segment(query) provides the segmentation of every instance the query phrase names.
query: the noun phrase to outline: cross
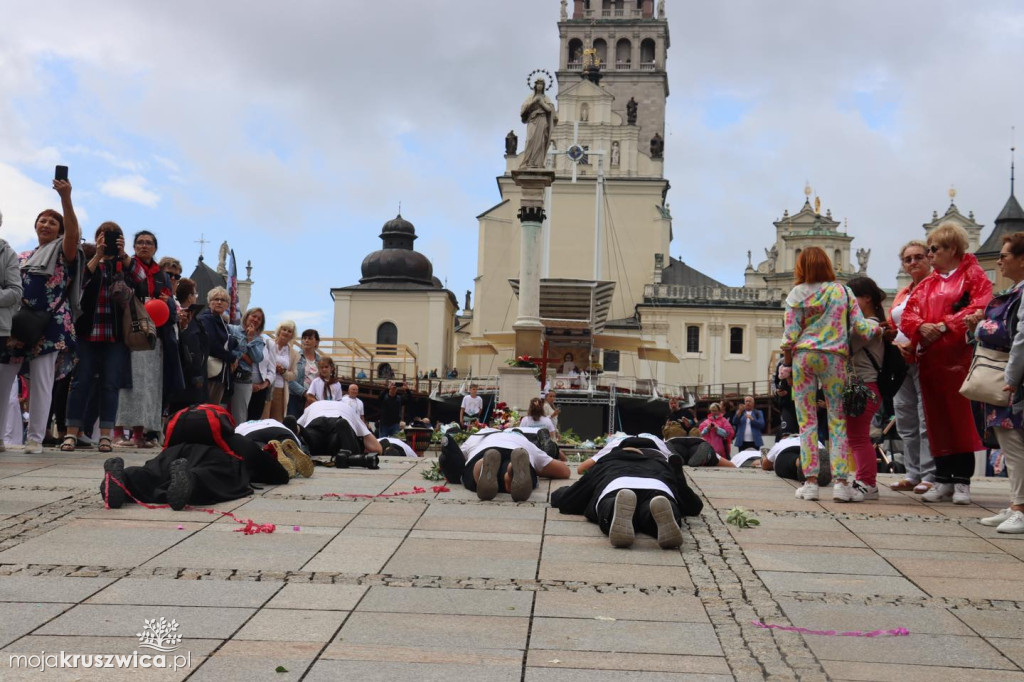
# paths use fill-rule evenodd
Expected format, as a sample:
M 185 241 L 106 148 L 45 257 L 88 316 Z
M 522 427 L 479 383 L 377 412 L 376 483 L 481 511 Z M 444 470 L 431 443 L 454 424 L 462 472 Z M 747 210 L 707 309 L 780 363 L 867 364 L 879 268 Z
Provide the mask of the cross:
M 212 243 L 204 239 L 204 234 L 201 233 L 201 235 L 200 240 L 197 240 L 193 243 L 197 243 L 200 244 L 200 257 L 202 257 L 203 253 L 203 246 L 207 243 Z
M 601 162 L 603 156 L 606 152 L 603 150 L 594 150 L 584 149 L 579 143 L 579 121 L 573 121 L 573 139 L 572 143 L 567 150 L 549 149 L 547 155 L 552 156 L 560 154 L 565 154 L 567 158 L 572 165 L 572 183 L 576 183 L 577 179 L 577 168 L 579 164 L 589 161 L 589 155 L 593 154 L 599 157 L 598 162 L 598 172 L 599 178 L 603 179 L 603 168 Z

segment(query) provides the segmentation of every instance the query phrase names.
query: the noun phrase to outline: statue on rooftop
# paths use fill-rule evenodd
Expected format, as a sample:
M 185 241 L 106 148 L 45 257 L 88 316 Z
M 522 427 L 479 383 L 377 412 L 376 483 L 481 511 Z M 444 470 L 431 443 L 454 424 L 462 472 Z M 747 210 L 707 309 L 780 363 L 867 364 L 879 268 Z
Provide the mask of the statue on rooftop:
M 505 152 L 506 156 L 515 156 L 517 152 L 518 138 L 514 131 L 515 130 L 510 130 L 505 139 Z
M 227 276 L 226 261 L 229 249 L 228 241 L 224 241 L 221 245 L 219 251 L 218 263 L 216 271 L 219 274 L 223 276 Z
M 779 252 L 778 249 L 777 244 L 773 244 L 771 249 L 765 249 L 767 261 L 768 272 L 774 274 L 776 271 L 776 266 Z
M 864 274 L 866 273 L 871 250 L 862 248 L 855 252 L 859 267 L 858 274 Z
M 554 127 L 558 119 L 554 104 L 545 94 L 547 84 L 544 78 L 539 76 L 534 81 L 532 86 L 533 92 L 524 102 L 521 107 L 521 121 L 527 125 L 527 135 L 522 162 L 519 168 L 544 168 L 548 149 Z

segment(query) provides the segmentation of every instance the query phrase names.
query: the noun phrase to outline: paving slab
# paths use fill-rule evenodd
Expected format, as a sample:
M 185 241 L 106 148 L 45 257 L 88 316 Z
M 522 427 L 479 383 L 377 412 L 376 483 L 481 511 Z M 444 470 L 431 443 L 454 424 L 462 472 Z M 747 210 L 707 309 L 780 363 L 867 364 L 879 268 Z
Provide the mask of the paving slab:
M 931 634 L 972 636 L 976 633 L 948 610 L 936 607 L 871 605 L 867 606 L 846 604 L 839 607 L 834 604 L 812 603 L 783 598 L 778 603 L 794 626 L 804 627 L 812 630 L 861 631 L 885 630 L 903 627 L 909 630 L 912 636 Z
M 459 589 L 416 588 L 373 586 L 358 605 L 358 612 L 470 615 L 504 617 L 530 617 L 534 593 L 508 590 L 500 591 Z
M 577 651 L 557 650 L 531 650 L 527 658 L 528 674 L 532 673 L 534 668 L 551 668 L 561 670 L 620 671 L 620 680 L 623 673 L 648 672 L 677 673 L 688 675 L 687 679 L 693 679 L 693 675 L 717 675 L 726 680 L 733 680 L 729 666 L 724 657 L 652 654 L 636 654 L 620 652 Z
M 585 651 L 605 651 L 660 654 L 709 655 L 724 655 L 711 624 L 691 623 L 670 623 L 645 621 L 582 619 L 535 617 L 531 632 L 530 649 L 547 649 Z
M 912 665 L 939 665 L 964 668 L 982 668 L 1018 671 L 1017 666 L 1005 657 L 995 648 L 980 637 L 970 636 L 938 635 L 921 634 L 904 637 L 844 638 L 840 644 L 830 637 L 809 636 L 805 638 L 812 651 L 822 660 L 866 662 L 897 663 Z
M 526 619 L 495 616 L 394 613 L 373 613 L 356 611 L 351 614 L 330 648 L 338 648 L 350 644 L 369 645 L 394 643 L 402 646 L 436 650 L 525 649 L 529 624 Z
M 225 639 L 231 637 L 245 621 L 251 617 L 256 610 L 245 608 L 115 605 L 83 604 L 74 607 L 36 630 L 32 634 L 62 636 L 84 636 L 137 637 L 142 630 L 146 620 L 164 618 L 168 621 L 175 619 L 179 625 L 178 633 L 185 639 Z
M 338 631 L 348 614 L 343 611 L 285 609 L 266 609 L 257 613 L 233 636 L 233 640 L 248 640 L 282 642 L 329 642 Z
M 0 602 L 20 602 L 43 603 L 50 602 L 77 603 L 102 590 L 114 581 L 110 578 L 90 578 L 68 577 L 64 578 L 28 576 L 0 576 Z
M 1016 575 L 1024 575 L 1024 562 L 1008 554 L 950 553 L 941 558 L 920 558 L 888 557 L 887 561 L 906 576 L 922 577 L 975 578 L 979 576 L 986 576 L 1010 578 Z
M 313 667 L 304 679 L 311 682 L 335 682 L 339 680 L 357 679 L 366 682 L 393 682 L 397 680 L 417 680 L 421 682 L 450 682 L 457 679 L 474 679 L 498 682 L 519 682 L 522 674 L 521 662 L 486 666 L 463 664 L 373 662 L 320 659 Z
M 233 511 L 240 518 L 250 518 L 259 523 L 273 523 L 280 526 L 321 526 L 337 528 L 344 528 L 355 518 L 362 507 L 351 508 L 329 500 L 322 501 L 284 498 L 271 498 L 259 497 L 248 501 Z M 221 522 L 231 523 L 231 519 L 225 519 Z
M 337 534 L 338 529 L 312 527 L 303 529 L 299 532 L 290 532 L 290 528 L 279 528 L 275 533 L 247 535 L 235 531 L 236 525 L 212 524 L 201 532 L 191 536 L 143 565 L 150 567 L 190 567 L 203 568 L 275 570 L 279 571 L 298 570 Z
M 126 520 L 77 520 L 28 540 L 11 549 L 0 552 L 0 563 L 27 563 L 135 567 L 165 551 L 176 544 L 187 540 L 199 526 L 191 525 L 179 531 L 178 524 L 163 522 L 149 522 Z
M 542 551 L 542 560 L 556 562 L 575 561 L 582 564 L 603 563 L 621 563 L 634 565 L 683 566 L 684 562 L 679 551 L 632 551 L 639 547 L 650 546 L 654 544 L 649 536 L 638 534 L 637 538 L 642 542 L 630 549 L 612 547 L 607 538 L 573 537 L 552 537 L 545 540 Z
M 70 492 L 64 491 L 26 490 L 12 489 L 0 490 L 0 517 L 15 516 L 52 503 L 56 501 L 70 497 Z
M 870 547 L 878 549 L 907 549 L 927 551 L 946 551 L 962 553 L 969 552 L 992 553 L 993 545 L 989 542 L 981 538 L 959 537 L 953 539 L 940 535 L 916 535 L 896 534 L 860 533 L 859 538 Z
M 832 679 L 871 682 L 935 682 L 939 680 L 954 682 L 1024 682 L 1024 672 L 1004 670 L 954 668 L 940 665 L 918 665 L 877 663 L 823 661 L 823 666 Z
M 254 582 L 244 581 L 140 579 L 123 578 L 89 598 L 86 603 L 95 604 L 126 605 L 170 606 L 234 607 L 257 608 L 262 606 L 282 588 L 282 584 L 267 582 Z
M 317 642 L 286 642 L 276 641 L 271 644 L 262 642 L 231 640 L 227 642 L 211 656 L 207 658 L 189 680 L 219 682 L 223 680 L 245 680 L 249 682 L 289 681 L 298 680 L 314 661 L 323 645 Z M 288 672 L 277 672 L 278 667 L 282 667 Z
M 0 603 L 0 646 L 6 646 L 17 639 L 31 632 L 45 623 L 57 617 L 71 607 L 67 604 L 55 603 Z
M 1012 639 L 1024 640 L 1024 618 L 1019 610 L 997 610 L 979 609 L 967 607 L 959 607 L 949 610 L 950 614 L 962 621 L 978 634 L 984 637 L 1013 638 Z
M 605 583 L 634 585 L 648 587 L 668 586 L 691 590 L 693 585 L 687 570 L 682 567 L 672 566 L 633 564 L 622 563 L 618 564 L 607 563 L 593 564 L 578 563 L 571 561 L 545 561 L 540 564 L 538 577 L 542 579 L 577 581 L 600 584 Z M 635 547 L 624 551 L 635 552 L 645 551 L 656 552 L 666 551 L 656 547 L 642 550 Z
M 870 549 L 834 547 L 827 548 L 771 545 L 744 544 L 743 551 L 754 570 L 850 574 L 900 576 L 899 572 L 883 558 Z
M 1018 577 L 1012 579 L 988 577 L 981 578 L 977 575 L 965 578 L 917 577 L 913 580 L 925 591 L 933 596 L 958 597 L 973 599 L 984 599 L 1024 601 L 1024 582 Z M 1016 571 L 1017 576 L 1024 575 L 1024 570 L 1019 567 Z
M 451 540 L 441 543 L 437 541 L 418 538 L 408 538 L 384 567 L 384 572 L 400 575 L 435 575 L 516 578 L 532 578 L 536 576 L 540 544 L 536 542 L 511 542 L 492 543 L 475 541 Z
M 405 530 L 395 535 L 381 536 L 370 532 L 369 529 L 350 529 L 334 538 L 301 566 L 304 571 L 326 571 L 356 573 L 377 573 L 393 555 L 404 539 Z
M 694 596 L 679 594 L 668 595 L 628 594 L 607 594 L 590 591 L 566 592 L 553 592 L 537 592 L 534 615 L 538 617 L 583 619 L 612 618 L 619 620 L 705 623 L 710 622 L 700 599 Z
M 1005 656 L 1014 662 L 1019 667 L 1024 668 L 1024 643 L 1018 638 L 1011 639 L 1005 638 L 990 638 L 987 642 Z
M 856 575 L 801 572 L 758 571 L 758 574 L 771 592 L 815 592 L 863 595 L 924 596 L 925 594 L 904 577 L 896 576 Z
M 301 583 L 290 583 L 284 585 L 266 605 L 265 609 L 305 609 L 339 611 L 349 611 L 353 609 L 370 587 L 363 585 L 325 584 Z
M 614 671 L 583 669 L 577 669 L 545 668 L 527 668 L 524 680 L 531 682 L 586 682 L 594 680 L 601 682 L 611 682 L 621 679 L 622 673 Z M 680 674 L 657 672 L 634 672 L 629 674 L 630 680 L 639 680 L 643 682 L 664 682 L 690 680 L 698 682 L 722 682 L 734 680 L 733 675 L 722 675 Z

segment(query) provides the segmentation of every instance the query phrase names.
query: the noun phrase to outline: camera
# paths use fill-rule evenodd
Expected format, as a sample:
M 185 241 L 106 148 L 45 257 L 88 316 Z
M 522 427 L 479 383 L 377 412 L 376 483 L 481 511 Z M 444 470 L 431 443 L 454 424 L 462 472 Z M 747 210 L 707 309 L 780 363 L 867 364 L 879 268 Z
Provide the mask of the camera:
M 106 231 L 104 235 L 104 253 L 108 256 L 116 256 L 118 253 L 117 239 L 123 237 L 123 233 L 119 230 Z

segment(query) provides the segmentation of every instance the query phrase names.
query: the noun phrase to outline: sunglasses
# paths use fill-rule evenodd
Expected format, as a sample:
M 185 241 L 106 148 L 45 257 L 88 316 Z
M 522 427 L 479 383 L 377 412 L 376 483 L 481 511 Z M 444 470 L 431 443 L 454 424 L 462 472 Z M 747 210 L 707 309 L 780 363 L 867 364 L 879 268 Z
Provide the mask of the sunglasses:
M 182 277 L 181 273 L 167 273 L 168 277 L 171 279 L 176 281 L 181 279 Z
M 916 254 L 914 255 L 905 257 L 901 260 L 905 264 L 910 264 L 917 261 L 922 261 L 927 257 L 923 254 Z
M 928 247 L 929 252 L 933 254 L 944 247 L 939 246 L 935 245 L 932 245 Z

